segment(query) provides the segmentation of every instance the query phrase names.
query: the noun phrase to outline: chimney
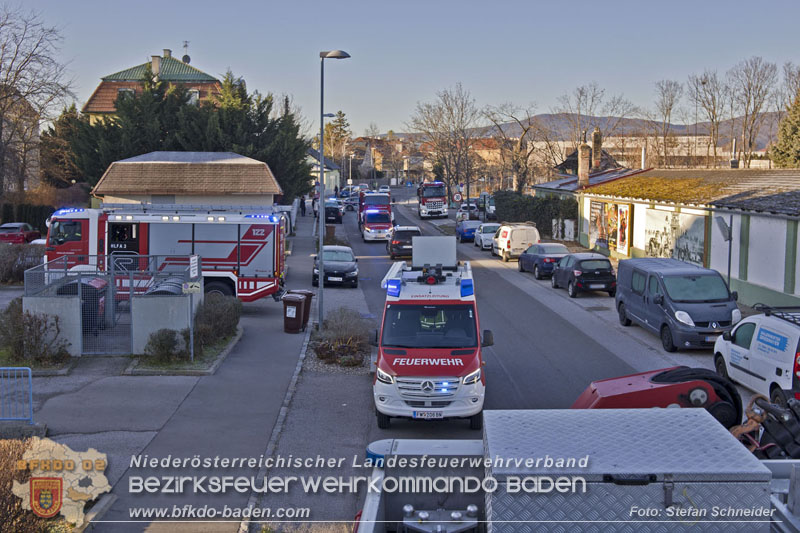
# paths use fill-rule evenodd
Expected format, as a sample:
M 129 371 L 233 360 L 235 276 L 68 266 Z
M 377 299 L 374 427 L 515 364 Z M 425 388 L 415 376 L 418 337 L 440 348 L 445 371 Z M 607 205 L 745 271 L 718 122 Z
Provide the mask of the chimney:
M 578 148 L 578 186 L 582 189 L 588 187 L 589 182 L 590 154 L 591 150 L 590 146 L 584 142 Z
M 646 146 L 642 146 L 641 153 L 641 168 L 643 171 L 646 167 Z
M 152 55 L 151 68 L 152 72 L 155 79 L 158 79 L 160 72 L 160 67 L 161 57 L 156 55 L 154 55 L 153 57 Z
M 592 136 L 592 168 L 599 168 L 601 163 L 602 147 L 602 134 L 598 127 L 595 127 Z
M 164 58 L 168 58 L 171 57 L 171 50 L 169 49 L 163 49 L 163 56 Z

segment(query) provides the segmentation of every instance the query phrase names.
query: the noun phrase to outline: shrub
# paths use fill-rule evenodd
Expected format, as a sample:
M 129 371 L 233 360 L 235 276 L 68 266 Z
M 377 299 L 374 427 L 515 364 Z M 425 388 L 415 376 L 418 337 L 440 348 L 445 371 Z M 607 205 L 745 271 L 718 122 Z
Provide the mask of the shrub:
M 24 281 L 24 274 L 25 270 L 41 263 L 44 252 L 44 246 L 24 244 L 13 244 L 15 245 L 2 244 L 0 247 L 0 283 L 20 283 Z
M 170 362 L 178 358 L 184 351 L 179 343 L 178 331 L 164 328 L 156 331 L 149 336 L 148 341 L 145 347 L 145 355 L 151 357 L 160 362 Z
M 220 295 L 216 293 L 206 294 L 203 302 L 198 307 L 195 317 L 195 333 L 196 341 L 202 346 L 206 346 L 227 337 L 235 335 L 242 312 L 242 304 L 236 297 Z
M 12 360 L 24 363 L 32 362 L 40 365 L 51 366 L 59 365 L 69 359 L 69 354 L 67 350 L 68 343 L 60 338 L 59 318 L 54 316 L 34 314 L 23 311 L 21 298 L 13 299 L 0 316 L 0 346 L 8 351 Z
M 578 203 L 573 199 L 562 199 L 555 197 L 535 197 L 509 191 L 498 191 L 494 195 L 498 220 L 506 222 L 522 222 L 533 221 L 542 235 L 552 236 L 552 220 L 578 220 Z
M 369 322 L 361 317 L 360 313 L 352 309 L 344 308 L 339 308 L 330 312 L 329 318 L 325 320 L 321 331 L 315 331 L 312 337 L 311 346 L 318 358 L 330 364 L 338 364 L 342 366 L 359 366 L 363 361 L 364 356 L 369 353 L 369 346 L 368 342 L 370 327 Z

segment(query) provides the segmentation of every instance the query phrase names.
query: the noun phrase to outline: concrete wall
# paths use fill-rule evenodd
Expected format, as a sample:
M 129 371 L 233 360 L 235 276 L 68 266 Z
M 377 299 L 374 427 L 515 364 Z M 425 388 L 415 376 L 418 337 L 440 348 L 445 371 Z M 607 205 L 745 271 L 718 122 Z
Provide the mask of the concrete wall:
M 776 291 L 783 291 L 784 285 L 786 242 L 786 220 L 772 217 L 750 216 L 750 235 L 749 240 L 748 281 Z
M 147 296 L 147 297 L 134 297 L 131 305 L 132 323 L 132 344 L 134 354 L 143 354 L 150 335 L 158 330 L 166 328 L 178 331 L 189 327 L 189 296 Z M 202 299 L 202 294 L 195 294 L 193 299 L 196 307 Z
M 82 349 L 81 310 L 80 298 L 76 297 L 23 297 L 23 311 L 35 314 L 58 317 L 61 339 L 68 343 L 67 349 L 72 357 L 80 357 Z

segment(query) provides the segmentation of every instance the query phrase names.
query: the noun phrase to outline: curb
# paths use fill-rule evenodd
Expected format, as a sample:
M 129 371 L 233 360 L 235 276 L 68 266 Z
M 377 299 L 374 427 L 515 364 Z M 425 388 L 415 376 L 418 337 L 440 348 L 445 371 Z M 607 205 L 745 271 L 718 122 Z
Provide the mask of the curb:
M 314 321 L 309 317 L 309 324 L 306 329 L 306 334 L 302 345 L 297 364 L 291 379 L 275 424 L 269 440 L 263 455 L 265 457 L 271 457 L 275 450 L 287 416 L 289 407 L 297 387 L 297 383 L 301 372 L 309 343 Z M 251 519 L 246 517 L 239 523 L 238 533 L 247 533 L 249 530 Z M 245 507 L 248 508 L 255 508 L 259 497 L 256 492 L 252 492 Z M 257 479 L 265 479 L 267 474 L 267 467 L 261 467 L 256 476 Z
M 93 520 L 99 520 L 107 512 L 118 498 L 118 496 L 110 493 L 105 493 L 85 515 L 83 524 L 75 527 L 72 531 L 74 533 L 80 533 L 94 528 Z
M 78 359 L 77 357 L 71 357 L 69 363 L 62 367 L 58 369 L 33 369 L 31 373 L 32 377 L 41 377 L 64 376 L 69 375 L 75 366 L 77 365 Z
M 137 376 L 160 376 L 164 375 L 177 376 L 203 376 L 214 375 L 219 367 L 239 341 L 243 334 L 243 327 L 239 325 L 235 336 L 220 353 L 212 364 L 208 369 L 163 370 L 155 369 L 138 369 L 139 359 L 133 359 L 126 369 L 122 373 L 122 375 Z

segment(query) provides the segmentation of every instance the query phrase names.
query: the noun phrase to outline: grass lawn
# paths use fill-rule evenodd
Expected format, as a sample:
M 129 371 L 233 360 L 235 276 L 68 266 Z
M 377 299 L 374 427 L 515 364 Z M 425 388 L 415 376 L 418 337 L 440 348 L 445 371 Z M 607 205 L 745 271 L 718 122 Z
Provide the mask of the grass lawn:
M 135 368 L 146 370 L 150 369 L 161 370 L 204 370 L 210 368 L 216 359 L 234 337 L 226 337 L 211 345 L 205 347 L 202 354 L 195 353 L 194 363 L 190 361 L 188 356 L 184 359 L 167 361 L 163 361 L 149 356 L 139 356 L 139 363 Z

